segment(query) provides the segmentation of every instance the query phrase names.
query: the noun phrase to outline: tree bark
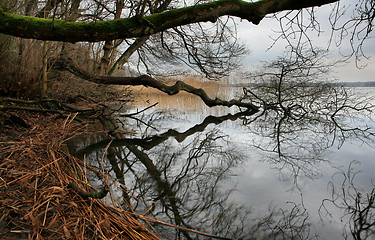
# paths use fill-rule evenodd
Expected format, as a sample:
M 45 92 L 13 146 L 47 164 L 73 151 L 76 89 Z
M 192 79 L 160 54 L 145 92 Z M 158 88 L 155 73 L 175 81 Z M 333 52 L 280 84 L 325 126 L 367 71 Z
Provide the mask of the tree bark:
M 114 45 L 111 40 L 106 42 L 103 48 L 104 52 L 101 62 L 98 69 L 97 74 L 114 75 L 119 69 L 119 68 L 125 64 L 135 51 L 137 51 L 149 38 L 149 36 L 143 36 L 145 37 L 140 37 L 135 40 L 125 51 L 109 70 L 109 64 L 112 64 L 114 56 L 115 56 L 114 51 L 117 48 L 116 43 Z M 172 0 L 165 0 L 160 6 L 154 9 L 151 8 L 150 10 L 151 14 L 163 12 L 170 4 Z M 115 19 L 120 19 L 122 10 L 124 4 L 124 0 L 118 0 L 116 3 L 116 12 Z M 143 18 L 143 12 L 142 15 L 136 16 L 139 18 Z M 144 3 L 146 4 L 146 0 Z
M 161 13 L 155 13 L 141 18 L 135 17 L 104 21 L 82 22 L 72 22 L 55 19 L 45 19 L 19 15 L 5 12 L 0 5 L 0 33 L 11 35 L 23 38 L 31 38 L 43 40 L 47 40 L 73 42 L 85 41 L 90 42 L 105 41 L 135 37 L 143 37 L 175 27 L 194 23 L 211 21 L 215 22 L 220 16 L 229 15 L 245 19 L 257 25 L 267 14 L 275 13 L 286 10 L 297 10 L 332 3 L 339 0 L 263 0 L 256 2 L 247 2 L 239 0 L 220 0 L 218 1 L 204 3 L 182 8 L 169 10 Z
M 107 40 L 104 45 L 103 50 L 104 52 L 100 62 L 97 70 L 97 74 L 106 74 L 107 70 L 111 60 L 110 56 L 114 49 L 114 42 L 111 40 Z M 114 19 L 120 19 L 124 4 L 124 0 L 117 0 L 116 3 L 116 10 Z
M 48 54 L 47 56 L 48 50 L 49 41 L 44 41 L 43 46 L 43 50 L 42 55 L 43 53 L 42 63 L 42 67 L 41 84 L 41 96 L 42 98 L 46 98 L 47 96 L 47 82 L 48 64 Z

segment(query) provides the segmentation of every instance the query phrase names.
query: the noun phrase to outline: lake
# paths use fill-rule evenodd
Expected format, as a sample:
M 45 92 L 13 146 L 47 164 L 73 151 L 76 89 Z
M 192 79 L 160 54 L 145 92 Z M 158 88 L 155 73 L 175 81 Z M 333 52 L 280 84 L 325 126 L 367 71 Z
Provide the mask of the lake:
M 112 198 L 108 196 L 103 201 L 160 221 L 205 233 L 221 239 L 341 239 L 350 233 L 350 227 L 359 227 L 351 222 L 348 212 L 358 199 L 360 211 L 366 206 L 366 193 L 371 193 L 374 187 L 372 182 L 375 170 L 375 150 L 365 134 L 368 130 L 357 133 L 350 131 L 358 127 L 375 126 L 372 120 L 375 116 L 370 114 L 367 118 L 354 114 L 339 118 L 345 128 L 340 129 L 327 118 L 318 120 L 312 117 L 307 120 L 288 120 L 276 113 L 264 113 L 240 112 L 238 108 L 206 107 L 200 99 L 186 93 L 170 96 L 138 89 L 139 95 L 133 105 L 103 121 L 100 128 L 111 130 L 110 134 L 87 135 L 74 139 L 69 143 L 72 154 L 82 157 L 88 163 L 108 173 L 107 180 L 111 188 Z M 208 239 L 208 236 L 154 222 L 148 222 L 148 227 L 155 230 L 161 239 Z M 234 97 L 242 93 L 242 88 L 229 88 L 222 92 L 214 88 L 206 91 L 214 98 L 218 91 L 223 96 Z M 88 171 L 89 182 L 98 189 L 103 183 L 102 177 Z M 375 88 L 354 88 L 355 94 L 375 94 Z M 366 214 L 373 223 L 372 210 Z M 363 238 L 368 231 L 360 231 Z M 151 108 L 145 109 L 155 103 L 159 103 Z M 357 198 L 360 191 L 362 198 Z

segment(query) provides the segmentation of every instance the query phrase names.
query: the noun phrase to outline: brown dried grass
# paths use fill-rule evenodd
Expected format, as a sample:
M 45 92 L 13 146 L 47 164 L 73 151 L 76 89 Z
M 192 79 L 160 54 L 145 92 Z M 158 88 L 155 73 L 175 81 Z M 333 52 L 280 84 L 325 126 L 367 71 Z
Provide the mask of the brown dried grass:
M 74 191 L 66 187 L 72 181 L 79 183 L 84 182 L 84 170 L 75 158 L 69 155 L 61 146 L 65 139 L 84 130 L 69 119 L 64 120 L 44 116 L 44 117 L 28 119 L 33 128 L 27 129 L 5 127 L 0 129 L 0 239 L 159 239 L 131 215 L 121 209 L 107 206 L 100 200 L 92 199 L 84 199 Z

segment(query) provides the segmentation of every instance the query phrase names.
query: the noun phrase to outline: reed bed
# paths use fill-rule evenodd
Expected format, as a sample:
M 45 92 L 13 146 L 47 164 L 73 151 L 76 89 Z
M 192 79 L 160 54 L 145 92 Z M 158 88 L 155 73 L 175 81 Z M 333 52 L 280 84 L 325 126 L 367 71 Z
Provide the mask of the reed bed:
M 80 165 L 78 159 L 73 158 L 62 146 L 64 140 L 84 130 L 73 123 L 72 117 L 67 119 L 54 119 L 53 116 L 29 119 L 31 128 L 5 127 L 0 131 L 0 239 L 159 239 L 137 220 L 136 216 L 129 214 L 121 209 L 105 205 L 100 199 L 83 198 L 73 190 L 67 187 L 69 183 L 73 182 L 87 190 L 92 191 L 85 182 L 84 168 Z

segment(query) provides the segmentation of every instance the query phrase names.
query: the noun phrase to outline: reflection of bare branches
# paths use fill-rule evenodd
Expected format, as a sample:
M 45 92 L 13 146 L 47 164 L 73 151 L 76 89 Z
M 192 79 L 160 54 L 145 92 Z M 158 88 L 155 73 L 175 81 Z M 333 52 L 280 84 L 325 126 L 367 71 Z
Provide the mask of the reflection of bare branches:
M 157 105 L 158 103 L 157 101 L 154 105 L 153 103 L 152 105 L 145 108 L 139 111 L 138 110 L 134 113 L 126 114 L 121 114 L 118 116 L 124 117 L 128 117 L 133 119 L 147 126 L 148 127 L 149 127 L 157 131 L 159 131 L 156 128 L 151 125 L 152 124 L 147 123 L 141 119 L 139 118 L 134 117 L 134 116 L 143 112 Z
M 336 131 L 334 133 L 335 139 L 339 139 L 339 146 L 341 146 L 345 140 L 351 137 L 354 138 L 359 139 L 365 144 L 371 145 L 374 141 L 375 132 L 374 129 L 366 125 L 362 126 L 352 126 L 348 124 L 342 123 L 352 119 L 357 120 L 361 117 L 371 120 L 370 115 L 374 111 L 374 106 L 375 105 L 371 104 L 372 99 L 367 97 L 363 97 L 361 96 L 357 97 L 349 93 L 347 89 L 342 88 L 340 89 L 333 89 L 332 97 L 334 100 L 332 101 L 330 106 L 332 110 L 329 114 L 332 122 Z
M 229 114 L 222 116 L 217 117 L 213 116 L 208 116 L 200 123 L 183 132 L 179 132 L 173 129 L 169 129 L 169 130 L 161 134 L 154 135 L 141 138 L 125 138 L 118 136 L 114 139 L 105 139 L 97 141 L 87 146 L 79 151 L 74 153 L 76 155 L 79 157 L 83 157 L 84 154 L 88 154 L 97 149 L 103 148 L 111 142 L 111 147 L 120 147 L 129 142 L 141 147 L 145 150 L 149 150 L 166 141 L 171 137 L 175 139 L 179 142 L 183 142 L 187 138 L 199 132 L 203 132 L 210 124 L 220 124 L 226 121 L 234 121 L 238 119 L 242 119 L 248 123 L 254 120 L 250 119 L 249 121 L 250 116 L 255 115 L 256 111 L 246 111 L 233 114 Z M 112 130 L 117 128 L 116 124 L 120 124 L 121 122 L 113 120 L 109 127 L 108 124 L 109 119 L 106 118 L 107 124 L 103 123 L 103 126 Z
M 175 225 L 164 222 L 151 218 L 146 217 L 143 215 L 136 214 L 131 212 L 128 212 L 126 213 L 131 214 L 141 219 L 146 221 L 155 223 L 160 224 L 178 229 L 182 229 L 181 230 L 190 232 L 198 234 L 203 236 L 212 238 L 216 239 L 227 240 L 234 240 L 236 239 L 217 236 L 210 234 L 205 233 L 190 229 Z
M 129 144 L 125 145 L 142 163 L 146 168 L 146 172 L 142 173 L 140 166 L 132 168 L 138 170 L 137 177 L 140 182 L 132 190 L 132 195 L 146 205 L 136 211 L 144 209 L 161 219 L 165 213 L 175 224 L 220 236 L 243 239 L 261 236 L 265 239 L 289 239 L 293 237 L 300 239 L 306 239 L 309 231 L 308 216 L 303 206 L 294 205 L 290 210 L 270 209 L 270 214 L 259 219 L 251 219 L 251 211 L 242 206 L 231 203 L 228 199 L 232 191 L 223 192 L 219 190 L 220 183 L 229 175 L 232 168 L 237 166 L 241 162 L 241 158 L 225 139 L 225 136 L 220 135 L 218 131 L 211 131 L 204 134 L 199 134 L 191 141 L 177 148 L 168 142 L 158 145 L 149 152 L 143 151 Z M 174 236 L 167 236 L 168 239 L 178 239 L 180 233 L 176 232 Z M 190 233 L 182 232 L 185 238 L 194 238 Z
M 183 226 L 200 230 L 196 225 L 196 214 L 199 212 L 203 213 L 212 204 L 216 203 L 221 206 L 223 199 L 227 199 L 228 194 L 219 194 L 217 191 L 217 185 L 237 159 L 231 157 L 234 151 L 225 151 L 215 144 L 223 136 L 215 136 L 215 133 L 208 133 L 203 139 L 199 136 L 186 146 L 179 149 L 174 148 L 168 145 L 158 146 L 155 153 L 142 151 L 135 145 L 129 142 L 123 144 L 139 162 L 130 167 L 135 175 L 137 182 L 132 188 L 128 183 L 128 189 L 138 202 L 136 210 L 141 211 L 147 210 L 150 213 L 157 216 L 164 214 L 178 226 Z M 222 159 L 218 163 L 214 163 L 219 157 L 212 157 L 217 154 Z M 190 239 L 188 232 L 182 231 L 185 237 Z
M 331 204 L 335 207 L 345 212 L 345 215 L 340 219 L 345 219 L 345 217 L 350 217 L 346 225 L 350 229 L 350 234 L 355 240 L 364 239 L 372 239 L 375 235 L 375 187 L 372 183 L 372 190 L 366 191 L 367 190 L 362 190 L 355 183 L 354 179 L 358 172 L 354 171 L 353 164 L 357 163 L 359 162 L 352 162 L 349 166 L 347 173 L 341 170 L 333 176 L 339 176 L 343 178 L 342 184 L 340 186 L 336 186 L 332 181 L 330 184 L 332 194 L 331 198 L 324 199 L 320 208 L 319 213 L 334 217 L 328 208 L 328 204 Z M 350 237 L 345 228 L 344 233 L 345 239 Z
M 159 103 L 157 102 L 153 104 L 152 105 L 145 108 L 140 111 L 137 110 L 135 113 L 125 114 L 120 114 L 121 117 L 130 117 L 141 113 L 157 105 Z
M 324 160 L 324 151 L 336 143 L 339 147 L 348 139 L 355 139 L 369 145 L 374 142 L 375 131 L 364 122 L 358 121 L 362 118 L 368 118 L 374 109 L 368 97 L 358 97 L 347 89 L 326 83 L 329 70 L 335 63 L 327 64 L 326 53 L 322 51 L 313 53 L 301 52 L 301 57 L 282 58 L 265 65 L 264 70 L 259 73 L 251 75 L 254 80 L 253 86 L 244 90 L 245 96 L 255 104 L 263 106 L 263 111 L 251 125 L 250 130 L 264 139 L 260 142 L 254 142 L 255 146 L 265 152 L 270 154 L 270 160 L 279 164 L 281 168 L 289 168 L 294 176 L 303 174 L 309 176 L 319 173 L 316 169 L 316 163 Z
M 308 213 L 303 204 L 298 204 L 290 202 L 291 208 L 287 210 L 271 208 L 270 210 L 271 214 L 264 217 L 259 220 L 258 225 L 257 231 L 261 232 L 260 239 L 312 239 L 310 236 L 310 224 L 307 222 L 309 217 Z
M 208 117 L 201 123 L 182 133 L 172 130 L 156 136 L 151 136 L 144 139 L 113 139 L 107 154 L 108 161 L 103 163 L 105 168 L 116 179 L 112 179 L 112 189 L 121 186 L 122 194 L 113 193 L 123 207 L 132 211 L 175 225 L 223 237 L 241 239 L 289 239 L 295 237 L 299 239 L 306 239 L 309 235 L 308 215 L 303 206 L 294 204 L 288 209 L 269 208 L 270 212 L 255 216 L 249 206 L 240 205 L 229 200 L 234 189 L 223 190 L 222 185 L 230 178 L 232 169 L 239 167 L 244 157 L 226 137 L 217 130 L 205 130 L 210 123 L 218 124 L 224 121 L 238 119 L 244 116 L 253 116 L 255 112 L 246 112 L 233 115 L 229 114 L 221 117 Z M 165 228 L 154 224 L 155 229 L 164 234 L 164 239 L 200 239 L 198 235 L 182 229 Z M 87 159 L 97 159 L 96 155 L 101 155 L 101 151 L 109 144 L 96 139 L 99 144 L 93 144 L 80 154 L 85 153 Z M 96 163 L 91 161 L 91 164 L 99 165 L 100 161 Z M 124 137 L 118 134 L 114 136 L 119 138 Z M 180 143 L 177 147 L 175 139 Z

